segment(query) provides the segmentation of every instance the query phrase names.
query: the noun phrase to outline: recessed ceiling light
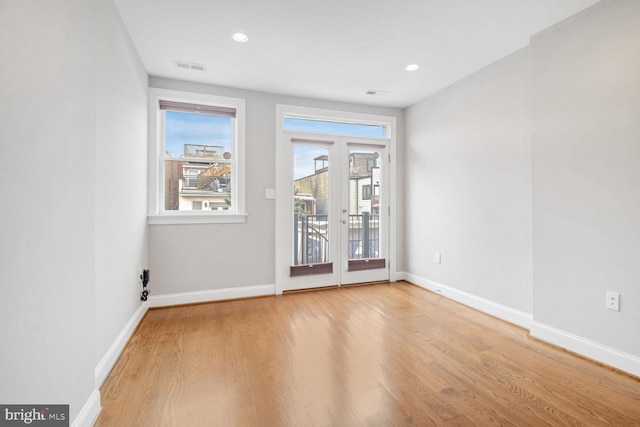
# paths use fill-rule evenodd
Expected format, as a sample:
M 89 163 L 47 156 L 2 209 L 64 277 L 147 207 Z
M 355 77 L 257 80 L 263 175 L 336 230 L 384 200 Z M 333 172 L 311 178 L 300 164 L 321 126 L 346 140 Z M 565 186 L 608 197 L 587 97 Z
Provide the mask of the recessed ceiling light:
M 411 64 L 404 68 L 408 71 L 414 71 L 418 69 L 419 69 L 419 65 L 415 64 Z
M 243 43 L 248 41 L 248 37 L 246 34 L 242 33 L 234 33 L 232 37 L 235 41 Z

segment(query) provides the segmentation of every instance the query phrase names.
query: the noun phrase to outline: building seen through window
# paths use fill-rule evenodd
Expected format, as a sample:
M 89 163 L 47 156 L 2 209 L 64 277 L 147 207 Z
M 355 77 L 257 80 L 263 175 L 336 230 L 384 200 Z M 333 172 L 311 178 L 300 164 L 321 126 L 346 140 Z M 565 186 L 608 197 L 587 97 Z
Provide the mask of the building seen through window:
M 232 121 L 233 117 L 223 117 L 168 110 L 165 113 L 165 139 L 164 210 L 171 211 L 207 210 L 214 211 L 226 211 L 231 208 L 232 198 Z

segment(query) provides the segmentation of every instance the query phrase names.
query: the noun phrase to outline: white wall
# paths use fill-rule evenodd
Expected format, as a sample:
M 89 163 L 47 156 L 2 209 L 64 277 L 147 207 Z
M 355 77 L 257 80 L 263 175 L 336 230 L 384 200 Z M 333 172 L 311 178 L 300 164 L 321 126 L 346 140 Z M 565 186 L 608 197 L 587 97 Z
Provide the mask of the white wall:
M 531 328 L 531 335 L 640 376 L 640 292 L 638 266 L 640 251 L 640 128 L 640 2 L 629 0 L 606 0 L 533 37 L 529 48 L 523 49 L 411 107 L 406 110 L 406 276 L 433 290 L 442 287 L 448 296 Z M 605 291 L 621 293 L 621 312 L 605 310 Z M 434 264 L 434 252 L 442 252 L 442 265 Z
M 531 41 L 533 101 L 533 155 L 534 321 L 639 357 L 640 357 L 640 171 L 640 2 L 632 0 L 605 1 L 534 37 Z M 605 293 L 608 289 L 621 293 L 621 312 L 605 310 Z M 640 358 L 635 372 L 640 376 Z
M 3 344 L 0 353 L 0 402 L 22 404 L 70 403 L 70 421 L 89 423 L 99 407 L 95 379 L 95 367 L 140 304 L 137 267 L 146 264 L 146 153 L 147 77 L 110 0 L 69 0 L 61 1 L 16 1 L 0 3 L 0 94 L 0 141 L 4 161 L 0 174 L 5 189 L 0 221 L 0 336 Z
M 0 141 L 3 160 L 0 174 L 3 190 L 0 229 L 0 336 L 2 341 L 0 353 L 0 403 L 68 403 L 73 420 L 94 390 L 94 286 L 95 142 L 96 39 L 96 2 L 83 0 L 48 1 L 22 0 L 0 2 Z
M 132 44 L 116 9 L 111 0 L 101 0 L 99 4 L 97 73 L 95 183 L 95 260 L 96 346 L 94 359 L 97 364 L 109 349 L 118 335 L 140 305 L 141 284 L 137 267 L 147 268 L 147 228 L 146 223 L 147 201 L 147 110 L 148 79 L 147 74 Z
M 402 141 L 403 113 L 398 109 L 371 107 L 298 98 L 152 77 L 149 82 L 151 87 L 198 92 L 246 99 L 246 203 L 248 215 L 247 223 L 241 224 L 175 225 L 150 225 L 149 237 L 150 241 L 149 254 L 152 278 L 151 295 L 156 295 L 256 285 L 273 285 L 275 281 L 275 202 L 264 198 L 264 188 L 275 188 L 275 170 L 276 104 L 282 104 L 396 116 L 399 130 L 398 141 Z M 399 203 L 402 203 L 402 194 L 398 193 Z M 250 268 L 246 267 L 248 260 L 252 263 Z
M 444 90 L 406 109 L 405 185 L 406 191 L 405 268 L 415 282 L 430 282 L 429 288 L 437 288 L 441 285 L 529 314 L 532 310 L 530 139 L 529 130 L 529 50 L 524 48 Z M 442 263 L 436 265 L 434 255 L 437 251 L 442 254 Z

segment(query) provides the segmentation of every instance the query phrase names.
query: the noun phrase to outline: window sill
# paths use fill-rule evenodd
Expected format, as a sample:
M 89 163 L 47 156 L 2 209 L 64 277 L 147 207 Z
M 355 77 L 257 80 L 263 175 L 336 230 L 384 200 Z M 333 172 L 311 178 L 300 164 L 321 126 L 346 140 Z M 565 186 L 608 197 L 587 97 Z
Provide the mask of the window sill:
M 247 214 L 170 214 L 166 215 L 147 215 L 147 225 L 161 225 L 192 224 L 231 224 L 246 223 Z

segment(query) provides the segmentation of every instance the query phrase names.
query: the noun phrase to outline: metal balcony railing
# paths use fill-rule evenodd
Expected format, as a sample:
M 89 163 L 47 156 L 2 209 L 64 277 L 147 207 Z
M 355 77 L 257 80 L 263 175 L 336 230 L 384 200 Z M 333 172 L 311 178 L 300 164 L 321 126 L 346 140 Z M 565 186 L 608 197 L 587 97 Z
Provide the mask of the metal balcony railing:
M 231 180 L 227 178 L 214 177 L 199 175 L 197 176 L 186 176 L 182 177 L 182 188 L 185 190 L 192 190 L 209 191 L 218 193 L 223 192 L 231 192 Z
M 294 216 L 294 265 L 298 265 L 324 263 L 329 261 L 329 245 L 328 234 L 329 228 L 328 215 L 318 215 L 300 214 L 296 213 Z
M 198 144 L 184 144 L 184 157 L 201 157 L 210 158 L 221 157 L 225 148 L 221 146 L 217 146 Z
M 378 214 L 371 214 L 366 211 L 361 214 L 355 215 L 349 215 L 348 229 L 349 237 L 349 259 L 359 259 L 378 258 L 380 253 L 379 241 L 380 223 L 380 218 Z
M 183 186 L 183 188 L 197 189 L 198 183 L 198 177 L 196 176 L 186 176 L 182 178 Z
M 328 215 L 316 215 L 296 213 L 294 217 L 294 265 L 314 264 L 329 262 L 329 220 Z M 348 216 L 349 259 L 361 259 L 378 258 L 380 254 L 380 218 L 378 214 L 370 214 L 366 212 L 362 214 Z

